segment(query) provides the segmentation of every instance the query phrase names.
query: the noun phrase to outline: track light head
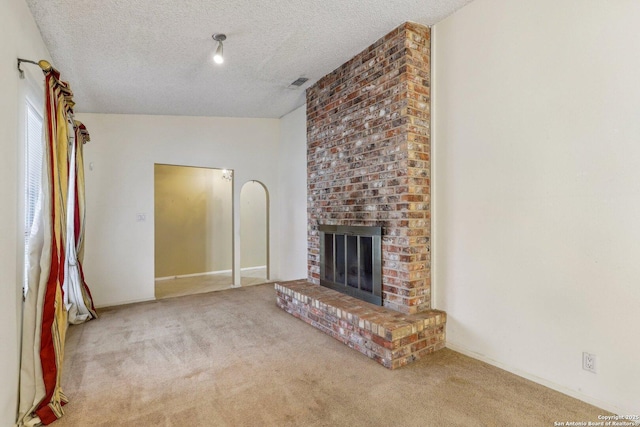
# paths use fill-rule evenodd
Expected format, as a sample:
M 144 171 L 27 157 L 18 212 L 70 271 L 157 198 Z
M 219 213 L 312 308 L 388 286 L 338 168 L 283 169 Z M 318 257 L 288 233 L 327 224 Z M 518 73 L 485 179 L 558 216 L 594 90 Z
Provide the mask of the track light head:
M 213 57 L 215 63 L 220 64 L 224 63 L 223 50 L 223 41 L 226 40 L 226 35 L 224 34 L 217 33 L 212 35 L 213 40 L 217 41 L 218 43 L 215 53 Z

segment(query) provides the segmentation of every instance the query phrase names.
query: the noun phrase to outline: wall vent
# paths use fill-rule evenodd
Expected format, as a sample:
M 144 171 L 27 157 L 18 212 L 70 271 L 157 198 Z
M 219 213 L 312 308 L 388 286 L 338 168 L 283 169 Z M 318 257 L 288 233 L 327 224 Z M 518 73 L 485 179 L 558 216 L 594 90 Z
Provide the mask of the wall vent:
M 299 78 L 292 82 L 289 86 L 289 88 L 298 88 L 300 87 L 309 80 L 308 78 L 304 77 L 299 77 Z

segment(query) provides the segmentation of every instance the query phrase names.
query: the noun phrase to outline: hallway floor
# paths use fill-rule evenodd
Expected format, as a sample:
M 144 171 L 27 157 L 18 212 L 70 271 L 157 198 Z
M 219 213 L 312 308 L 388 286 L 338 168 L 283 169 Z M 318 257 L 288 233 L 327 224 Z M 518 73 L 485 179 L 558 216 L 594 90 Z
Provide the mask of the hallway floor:
M 212 274 L 197 276 L 158 280 L 155 281 L 155 293 L 156 299 L 161 299 L 223 290 L 233 288 L 233 280 L 230 272 L 228 273 Z M 241 286 L 246 287 L 266 283 L 266 267 L 262 268 L 248 269 L 241 272 Z

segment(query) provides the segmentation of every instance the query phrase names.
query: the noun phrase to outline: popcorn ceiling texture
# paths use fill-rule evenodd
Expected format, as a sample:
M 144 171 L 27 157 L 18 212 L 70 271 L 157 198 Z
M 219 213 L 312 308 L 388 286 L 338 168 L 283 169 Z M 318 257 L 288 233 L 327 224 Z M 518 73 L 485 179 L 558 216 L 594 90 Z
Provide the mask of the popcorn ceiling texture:
M 77 112 L 278 118 L 305 103 L 304 89 L 348 60 L 368 45 L 401 23 L 409 20 L 431 26 L 465 4 L 470 0 L 374 0 L 303 2 L 296 0 L 261 1 L 257 0 L 184 1 L 162 0 L 126 0 L 80 2 L 69 0 L 27 0 L 55 65 L 74 89 Z M 215 32 L 227 33 L 228 39 L 224 44 L 225 64 L 218 66 L 213 65 L 212 55 L 216 45 L 210 37 Z M 310 79 L 300 90 L 287 89 L 288 85 L 302 75 Z
M 382 226 L 382 289 L 384 306 L 404 313 L 416 313 L 430 309 L 430 125 L 430 28 L 412 23 L 404 23 L 307 90 L 308 190 L 308 280 L 319 284 L 319 225 L 353 225 Z

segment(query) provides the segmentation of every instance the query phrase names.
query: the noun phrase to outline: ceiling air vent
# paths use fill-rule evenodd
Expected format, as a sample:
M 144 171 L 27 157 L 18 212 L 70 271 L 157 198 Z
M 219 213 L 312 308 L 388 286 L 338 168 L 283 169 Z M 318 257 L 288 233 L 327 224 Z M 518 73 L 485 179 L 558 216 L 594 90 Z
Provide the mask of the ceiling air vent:
M 299 78 L 292 82 L 289 86 L 289 88 L 295 89 L 300 87 L 309 80 L 308 78 L 304 77 L 299 77 Z

